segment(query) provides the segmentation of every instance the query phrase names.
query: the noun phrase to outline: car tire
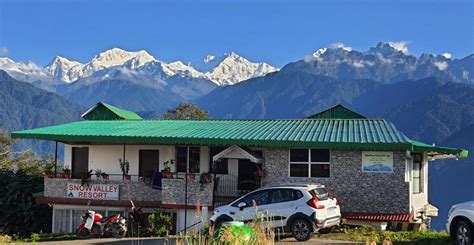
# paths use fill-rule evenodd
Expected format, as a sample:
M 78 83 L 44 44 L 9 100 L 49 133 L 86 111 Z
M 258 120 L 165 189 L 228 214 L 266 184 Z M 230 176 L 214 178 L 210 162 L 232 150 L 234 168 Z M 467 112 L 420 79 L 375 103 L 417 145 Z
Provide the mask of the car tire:
M 460 222 L 459 220 L 455 226 L 454 235 L 455 243 L 458 245 L 472 245 L 474 241 L 473 240 L 473 231 L 471 226 L 466 222 L 461 220 Z
M 291 232 L 294 238 L 299 241 L 305 241 L 309 240 L 312 236 L 313 234 L 310 222 L 304 219 L 297 219 L 290 225 Z
M 318 230 L 319 233 L 322 234 L 327 234 L 332 233 L 335 229 L 337 227 L 333 226 L 331 227 L 329 227 Z

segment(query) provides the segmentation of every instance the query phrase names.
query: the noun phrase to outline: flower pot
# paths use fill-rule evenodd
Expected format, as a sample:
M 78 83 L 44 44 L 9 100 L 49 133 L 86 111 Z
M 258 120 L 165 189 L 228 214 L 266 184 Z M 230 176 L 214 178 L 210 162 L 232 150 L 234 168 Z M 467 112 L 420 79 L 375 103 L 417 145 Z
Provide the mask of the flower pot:
M 125 180 L 130 181 L 131 179 L 131 175 L 124 175 L 123 178 Z
M 187 175 L 189 181 L 190 180 L 195 180 L 195 174 L 192 173 Z
M 63 178 L 64 179 L 71 179 L 71 174 L 69 173 L 64 173 L 62 174 Z
M 54 178 L 54 176 L 55 178 L 54 173 L 45 173 L 45 176 L 48 178 Z
M 260 177 L 264 177 L 264 170 L 258 170 L 258 176 Z
M 164 177 L 169 179 L 173 177 L 173 174 L 170 172 L 164 171 L 166 172 L 162 172 L 163 176 Z
M 109 180 L 109 175 L 107 174 L 102 174 L 101 176 L 103 180 Z

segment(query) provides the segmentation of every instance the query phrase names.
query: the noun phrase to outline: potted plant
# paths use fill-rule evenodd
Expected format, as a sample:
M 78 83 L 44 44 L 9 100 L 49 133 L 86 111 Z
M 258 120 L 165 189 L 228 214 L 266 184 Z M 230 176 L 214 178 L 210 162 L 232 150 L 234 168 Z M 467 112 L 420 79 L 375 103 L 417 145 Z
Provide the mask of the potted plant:
M 200 179 L 200 183 L 203 184 L 210 183 L 212 179 L 212 178 L 211 174 L 209 172 L 205 172 L 201 174 Z
M 119 162 L 121 170 L 123 175 L 123 179 L 126 180 L 131 180 L 131 177 L 132 176 L 128 175 L 129 169 L 129 164 L 128 160 L 123 160 L 120 158 L 119 157 Z
M 71 177 L 71 171 L 66 165 L 63 169 L 63 178 L 66 179 L 70 179 Z
M 98 181 L 101 177 L 102 173 L 102 171 L 100 169 L 96 169 L 94 175 L 95 173 L 95 175 Z
M 189 173 L 187 174 L 188 180 L 195 180 L 196 176 L 195 175 L 195 173 L 199 171 L 194 167 L 193 167 L 189 169 Z
M 109 179 L 109 175 L 104 172 L 103 172 L 99 175 L 101 176 L 103 180 L 108 180 Z
M 55 169 L 55 165 L 53 164 L 47 164 L 45 167 L 44 175 L 48 178 L 54 178 L 55 176 L 54 177 Z
M 170 160 L 163 163 L 164 167 L 162 171 L 163 177 L 168 178 L 168 179 L 173 177 L 171 170 L 170 164 L 171 165 L 175 164 L 173 159 Z

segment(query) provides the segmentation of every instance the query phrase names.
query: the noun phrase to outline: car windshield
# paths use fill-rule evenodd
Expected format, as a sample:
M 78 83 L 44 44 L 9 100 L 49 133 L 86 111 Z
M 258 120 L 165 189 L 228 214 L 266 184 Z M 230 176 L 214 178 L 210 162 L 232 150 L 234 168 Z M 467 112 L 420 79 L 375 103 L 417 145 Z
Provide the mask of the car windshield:
M 310 194 L 311 193 L 317 198 L 320 200 L 324 200 L 328 198 L 328 193 L 325 188 L 317 188 L 310 190 Z

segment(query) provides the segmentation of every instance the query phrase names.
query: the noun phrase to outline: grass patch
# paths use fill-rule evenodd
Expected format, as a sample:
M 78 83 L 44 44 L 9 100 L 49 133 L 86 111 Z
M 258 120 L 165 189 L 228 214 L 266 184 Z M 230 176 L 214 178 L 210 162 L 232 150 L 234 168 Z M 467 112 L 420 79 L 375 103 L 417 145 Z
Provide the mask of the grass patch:
M 75 240 L 79 239 L 76 234 L 72 233 L 57 234 L 45 233 L 37 234 L 39 233 L 34 233 L 29 237 L 31 238 L 24 239 L 21 241 L 34 243 L 37 242 L 56 241 Z
M 333 233 L 318 236 L 328 239 L 359 242 L 372 242 L 388 244 L 419 244 L 440 245 L 453 244 L 448 233 L 444 232 L 428 231 L 400 231 L 396 232 L 392 231 L 381 231 L 373 229 L 369 227 L 354 227 L 344 226 L 339 228 Z

